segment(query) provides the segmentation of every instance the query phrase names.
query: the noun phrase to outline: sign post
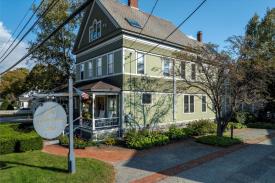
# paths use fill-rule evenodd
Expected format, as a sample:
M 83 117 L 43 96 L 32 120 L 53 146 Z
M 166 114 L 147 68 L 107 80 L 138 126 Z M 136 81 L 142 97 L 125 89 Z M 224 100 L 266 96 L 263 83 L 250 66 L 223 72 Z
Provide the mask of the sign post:
M 71 76 L 69 78 L 69 85 L 68 83 L 69 91 L 69 146 L 68 163 L 68 169 L 70 173 L 74 173 L 76 172 L 75 161 L 74 149 L 73 138 L 73 80 Z

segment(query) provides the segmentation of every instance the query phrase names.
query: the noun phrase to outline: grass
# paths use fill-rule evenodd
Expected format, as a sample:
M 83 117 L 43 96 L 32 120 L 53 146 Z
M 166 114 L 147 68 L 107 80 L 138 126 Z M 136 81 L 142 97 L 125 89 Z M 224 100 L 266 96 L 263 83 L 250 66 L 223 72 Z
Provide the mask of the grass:
M 217 146 L 224 147 L 232 146 L 233 145 L 242 143 L 242 140 L 238 139 L 240 138 L 235 138 L 231 139 L 231 138 L 226 136 L 220 137 L 215 136 L 217 135 L 206 135 L 208 136 L 203 136 L 196 139 L 197 142 L 205 144 Z
M 51 155 L 38 151 L 31 151 L 33 152 L 19 153 L 14 153 L 0 156 L 0 182 L 7 183 L 50 183 L 54 182 L 57 183 L 61 182 L 72 183 L 107 183 L 114 182 L 114 170 L 112 166 L 100 161 L 91 159 L 79 158 L 76 159 L 76 173 L 72 175 L 67 172 L 67 158 L 58 156 Z

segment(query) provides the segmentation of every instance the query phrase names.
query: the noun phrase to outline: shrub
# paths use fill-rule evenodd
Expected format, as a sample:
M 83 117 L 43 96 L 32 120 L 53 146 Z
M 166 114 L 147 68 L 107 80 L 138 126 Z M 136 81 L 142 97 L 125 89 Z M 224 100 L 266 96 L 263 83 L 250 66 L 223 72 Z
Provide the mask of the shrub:
M 43 143 L 42 138 L 37 135 L 37 133 L 32 130 L 29 130 L 25 131 L 23 127 L 23 126 L 18 127 L 20 126 L 17 124 L 2 124 L 0 127 L 1 134 L 0 135 L 0 154 L 5 154 L 15 152 L 22 152 L 34 150 L 38 150 L 42 149 L 43 145 Z
M 14 108 L 11 103 L 7 100 L 4 100 L 0 107 L 0 110 L 14 110 Z
M 235 120 L 239 123 L 245 124 L 250 123 L 252 123 L 256 121 L 256 117 L 252 114 L 248 112 L 236 112 L 235 115 Z
M 199 139 L 196 139 L 197 142 L 205 144 L 217 146 L 226 147 L 236 144 L 242 143 L 242 141 L 240 139 L 236 138 L 231 139 L 230 137 L 225 137 L 227 136 L 220 137 L 213 135 L 206 135 L 208 136 L 204 136 L 197 138 Z
M 247 127 L 252 128 L 267 129 L 275 129 L 275 124 L 263 122 L 258 122 L 256 123 L 249 123 L 248 122 Z
M 16 139 L 12 138 L 0 138 L 0 154 L 6 154 L 10 153 L 15 152 L 16 143 Z
M 127 132 L 125 137 L 126 145 L 127 147 L 141 150 L 142 149 L 147 149 L 152 147 L 155 146 L 165 145 L 165 144 L 169 143 L 169 137 L 164 134 L 163 134 L 160 132 L 151 132 L 150 134 L 148 130 L 148 132 L 142 131 L 137 132 L 133 130 Z
M 84 140 L 79 137 L 74 137 L 74 148 L 77 149 L 84 149 L 88 145 L 87 141 Z M 68 147 L 69 145 L 69 137 L 66 135 L 62 136 L 62 135 L 58 138 L 59 140 L 59 144 L 63 146 Z
M 112 146 L 116 144 L 116 139 L 114 137 L 110 136 L 108 136 L 108 137 L 104 139 L 104 143 L 107 145 Z
M 20 152 L 22 152 L 34 150 L 39 150 L 43 148 L 43 142 L 41 138 L 42 137 L 36 136 L 37 137 L 33 136 L 34 137 L 28 136 L 24 136 L 26 137 L 21 137 L 18 142 L 19 143 L 17 149 L 18 147 L 17 151 Z
M 169 138 L 171 140 L 178 140 L 186 138 L 188 135 L 186 133 L 185 129 L 181 128 L 178 128 L 174 125 L 170 126 L 170 127 L 167 133 L 166 134 Z
M 202 119 L 203 120 L 199 120 L 188 123 L 187 126 L 190 130 L 190 133 L 192 130 L 193 135 L 197 136 L 198 135 L 202 135 L 215 133 L 216 129 L 216 124 L 210 120 L 206 120 Z
M 229 122 L 227 125 L 227 130 L 230 130 L 231 128 L 232 125 L 234 129 L 239 129 L 246 128 L 248 127 L 244 124 L 235 122 Z

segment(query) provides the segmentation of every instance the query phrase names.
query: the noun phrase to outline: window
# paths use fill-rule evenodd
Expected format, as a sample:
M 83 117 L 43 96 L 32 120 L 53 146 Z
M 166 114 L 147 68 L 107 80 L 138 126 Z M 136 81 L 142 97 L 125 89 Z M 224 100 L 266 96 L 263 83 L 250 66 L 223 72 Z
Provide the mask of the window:
M 102 58 L 98 58 L 96 64 L 96 72 L 97 70 L 96 74 L 97 76 L 101 76 L 102 74 Z
M 93 41 L 99 38 L 100 36 L 101 38 L 101 21 L 94 20 L 93 23 L 93 25 L 89 27 L 89 42 Z
M 143 93 L 142 96 L 142 104 L 151 104 L 152 100 L 152 95 L 149 93 Z
M 114 72 L 114 54 L 112 53 L 108 55 L 108 74 L 113 74 Z
M 184 95 L 184 113 L 193 113 L 194 111 L 194 95 Z
M 192 64 L 191 67 L 191 78 L 192 80 L 196 80 L 196 64 Z
M 88 71 L 89 75 L 88 73 L 89 77 L 92 77 L 93 73 L 93 71 L 92 62 L 89 62 L 88 65 L 89 73 Z
M 144 74 L 144 58 L 145 58 L 144 54 L 141 53 L 137 53 L 137 73 L 140 74 Z
M 185 75 L 186 77 L 185 73 L 186 69 L 186 65 L 185 62 L 181 62 L 181 78 L 185 79 Z
M 206 112 L 206 104 L 207 106 L 206 100 L 206 96 L 202 96 L 202 112 Z
M 128 23 L 133 27 L 140 28 L 141 30 L 142 27 L 139 23 L 139 22 L 134 19 L 126 18 L 125 18 Z
M 80 67 L 80 79 L 83 80 L 84 78 L 84 64 L 81 64 Z
M 171 74 L 171 67 L 172 65 L 170 60 L 166 58 L 164 59 L 163 70 L 163 75 L 166 76 L 170 76 Z

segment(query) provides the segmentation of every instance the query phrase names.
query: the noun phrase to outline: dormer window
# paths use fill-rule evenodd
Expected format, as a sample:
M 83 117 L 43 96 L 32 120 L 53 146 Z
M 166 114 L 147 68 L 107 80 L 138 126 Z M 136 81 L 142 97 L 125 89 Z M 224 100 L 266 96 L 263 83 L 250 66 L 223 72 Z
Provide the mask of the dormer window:
M 92 26 L 89 27 L 89 42 L 93 41 L 101 37 L 101 21 L 97 21 L 96 18 L 93 22 Z

